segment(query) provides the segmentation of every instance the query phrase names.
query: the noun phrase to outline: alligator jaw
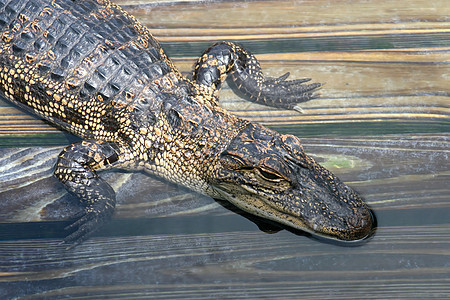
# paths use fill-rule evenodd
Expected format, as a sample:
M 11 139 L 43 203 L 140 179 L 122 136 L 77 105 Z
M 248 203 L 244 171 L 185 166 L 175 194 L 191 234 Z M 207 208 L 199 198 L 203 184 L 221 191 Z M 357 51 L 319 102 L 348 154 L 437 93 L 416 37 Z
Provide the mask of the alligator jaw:
M 314 217 L 308 221 L 304 220 L 300 215 L 278 209 L 273 206 L 263 202 L 259 198 L 246 194 L 245 198 L 242 195 L 236 196 L 219 187 L 211 187 L 216 198 L 226 200 L 246 212 L 262 218 L 274 221 L 287 227 L 286 229 L 300 230 L 320 239 L 356 244 L 369 238 L 373 235 L 375 231 L 376 221 L 373 212 L 370 208 L 363 209 L 363 217 L 354 217 L 360 220 L 360 225 L 356 227 L 349 225 L 345 228 L 333 228 L 321 226 L 320 218 Z

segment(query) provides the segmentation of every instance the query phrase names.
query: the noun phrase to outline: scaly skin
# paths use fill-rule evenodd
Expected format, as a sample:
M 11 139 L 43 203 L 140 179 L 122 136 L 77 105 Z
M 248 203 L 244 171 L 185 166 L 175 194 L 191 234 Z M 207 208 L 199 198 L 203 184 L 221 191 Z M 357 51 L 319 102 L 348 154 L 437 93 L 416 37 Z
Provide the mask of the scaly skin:
M 293 109 L 298 103 L 312 99 L 312 93 L 320 84 L 303 84 L 310 79 L 287 81 L 288 74 L 275 78 L 265 78 L 255 57 L 238 45 L 227 42 L 215 44 L 198 59 L 192 80 L 182 76 L 147 29 L 118 6 L 107 0 L 74 1 L 68 0 L 3 0 L 0 4 L 0 90 L 6 98 L 23 108 L 82 138 L 82 141 L 66 147 L 59 156 L 54 174 L 85 207 L 85 211 L 70 227 L 74 232 L 65 239 L 65 243 L 79 244 L 113 215 L 115 204 L 115 194 L 112 188 L 96 174 L 100 171 L 115 168 L 146 171 L 210 196 L 227 200 L 248 212 L 294 228 L 330 238 L 349 241 L 363 239 L 371 234 L 374 221 L 370 210 L 354 191 L 304 153 L 299 138 L 289 135 L 283 135 L 234 116 L 218 105 L 218 90 L 229 73 L 238 90 L 252 101 L 276 107 Z

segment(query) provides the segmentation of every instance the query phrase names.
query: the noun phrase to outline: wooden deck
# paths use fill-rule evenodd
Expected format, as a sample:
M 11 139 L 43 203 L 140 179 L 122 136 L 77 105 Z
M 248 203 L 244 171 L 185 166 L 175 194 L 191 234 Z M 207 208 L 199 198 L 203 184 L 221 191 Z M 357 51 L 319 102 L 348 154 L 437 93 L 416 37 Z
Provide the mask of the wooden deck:
M 273 109 L 250 103 L 236 96 L 227 85 L 221 92 L 221 105 L 242 117 L 264 124 L 281 132 L 295 134 L 302 138 L 306 151 L 360 192 L 376 212 L 378 223 L 376 235 L 365 244 L 352 247 L 330 244 L 284 230 L 273 234 L 262 233 L 252 221 L 232 211 L 224 204 L 140 173 L 112 172 L 102 174 L 117 191 L 118 205 L 114 220 L 94 237 L 71 251 L 60 245 L 68 221 L 80 208 L 51 175 L 55 158 L 63 146 L 77 139 L 0 100 L 0 299 L 56 299 L 70 296 L 75 298 L 172 299 L 446 299 L 450 298 L 450 26 L 450 10 L 447 1 L 402 0 L 344 1 L 167 1 L 131 0 L 118 2 L 147 25 L 183 72 L 189 73 L 197 56 L 215 41 L 232 40 L 240 43 L 257 55 L 267 75 L 275 76 L 290 72 L 292 78 L 310 77 L 325 84 L 318 99 L 302 104 L 304 113 Z

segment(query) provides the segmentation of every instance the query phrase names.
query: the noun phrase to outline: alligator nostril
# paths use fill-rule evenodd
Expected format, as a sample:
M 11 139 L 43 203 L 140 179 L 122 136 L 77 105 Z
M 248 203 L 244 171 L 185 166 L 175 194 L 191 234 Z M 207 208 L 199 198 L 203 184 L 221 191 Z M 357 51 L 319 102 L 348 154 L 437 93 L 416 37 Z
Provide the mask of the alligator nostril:
M 347 219 L 348 224 L 354 228 L 349 230 L 353 231 L 354 238 L 358 239 L 365 238 L 371 236 L 373 231 L 376 226 L 376 219 L 371 209 L 365 208 L 364 211 L 356 211 L 352 216 Z
M 357 229 L 361 227 L 361 223 L 363 222 L 362 218 L 363 219 L 360 215 L 353 215 L 349 217 L 347 221 L 349 225 L 351 225 L 353 228 Z

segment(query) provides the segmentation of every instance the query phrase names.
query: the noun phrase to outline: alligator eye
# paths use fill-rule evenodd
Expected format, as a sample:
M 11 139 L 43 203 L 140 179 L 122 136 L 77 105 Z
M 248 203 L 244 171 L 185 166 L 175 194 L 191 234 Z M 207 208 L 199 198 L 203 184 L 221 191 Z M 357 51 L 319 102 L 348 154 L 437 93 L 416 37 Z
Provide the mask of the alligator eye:
M 233 155 L 222 155 L 221 160 L 222 165 L 226 168 L 230 170 L 239 170 L 247 167 L 245 161 L 243 161 L 240 157 Z
M 281 175 L 278 174 L 273 171 L 265 169 L 259 168 L 258 170 L 261 176 L 265 179 L 269 181 L 271 181 L 278 182 L 284 179 Z

